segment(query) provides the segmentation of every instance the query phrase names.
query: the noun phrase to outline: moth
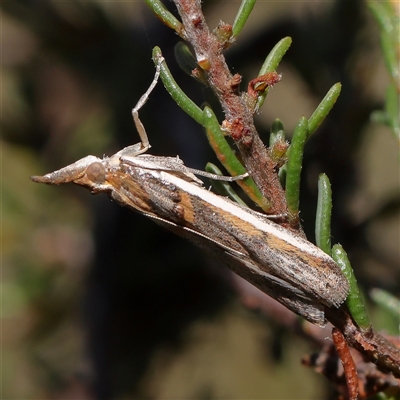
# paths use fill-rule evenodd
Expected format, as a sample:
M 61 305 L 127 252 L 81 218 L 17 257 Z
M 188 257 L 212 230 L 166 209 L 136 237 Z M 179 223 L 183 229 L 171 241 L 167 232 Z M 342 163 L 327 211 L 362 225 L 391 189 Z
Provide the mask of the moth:
M 157 81 L 160 71 L 160 64 L 158 64 L 155 78 L 132 112 L 141 142 L 123 149 L 112 156 L 100 158 L 89 155 L 61 169 L 42 176 L 31 176 L 34 182 L 58 185 L 71 182 L 86 187 L 93 193 L 106 193 L 118 203 L 140 213 L 175 233 L 188 239 L 220 259 L 236 273 L 308 321 L 321 326 L 325 325 L 324 307 L 339 307 L 345 300 L 349 292 L 349 284 L 339 267 L 327 254 L 300 236 L 271 221 L 267 216 L 235 203 L 204 188 L 202 182 L 195 174 L 210 175 L 187 167 L 179 158 L 155 156 L 144 154 L 150 147 L 147 135 L 138 115 L 139 110 L 147 100 Z M 244 176 L 227 179 L 240 179 Z

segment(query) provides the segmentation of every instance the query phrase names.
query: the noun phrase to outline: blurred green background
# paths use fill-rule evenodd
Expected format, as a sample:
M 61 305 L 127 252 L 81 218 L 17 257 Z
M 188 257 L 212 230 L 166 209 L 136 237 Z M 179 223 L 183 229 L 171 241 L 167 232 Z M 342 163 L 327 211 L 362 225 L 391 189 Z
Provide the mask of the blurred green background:
M 158 21 L 142 1 L 13 1 L 1 3 L 2 242 L 2 399 L 217 399 L 322 399 L 332 394 L 326 379 L 300 365 L 301 356 L 313 350 L 311 345 L 279 325 L 271 314 L 249 312 L 239 301 L 229 270 L 193 246 L 142 217 L 111 202 L 105 195 L 93 196 L 76 186 L 51 187 L 32 183 L 28 178 L 60 168 L 89 154 L 103 156 L 139 140 L 131 118 L 131 109 L 153 79 L 152 47 L 160 46 L 175 78 L 188 95 L 199 105 L 206 101 L 215 105 L 211 92 L 180 71 L 172 55 L 177 36 Z M 399 296 L 399 191 L 398 144 L 388 128 L 369 121 L 371 112 L 382 107 L 389 78 L 384 66 L 377 27 L 364 2 L 352 0 L 316 2 L 258 2 L 237 43 L 225 53 L 232 70 L 243 75 L 243 86 L 255 76 L 264 58 L 280 38 L 291 36 L 294 42 L 278 70 L 284 79 L 271 90 L 256 124 L 265 143 L 274 118 L 282 119 L 289 136 L 301 115 L 309 116 L 333 83 L 343 82 L 342 94 L 328 118 L 306 147 L 302 183 L 301 216 L 308 238 L 313 239 L 318 173 L 327 172 L 333 186 L 333 242 L 340 242 L 347 251 L 366 297 L 370 289 L 377 286 Z M 203 170 L 207 161 L 215 161 L 201 128 L 175 105 L 160 83 L 140 113 L 150 139 L 153 154 L 180 156 L 188 166 Z M 232 23 L 240 1 L 204 1 L 204 12 L 211 29 L 221 20 Z M 369 302 L 370 310 L 376 328 L 398 335 L 398 322 Z

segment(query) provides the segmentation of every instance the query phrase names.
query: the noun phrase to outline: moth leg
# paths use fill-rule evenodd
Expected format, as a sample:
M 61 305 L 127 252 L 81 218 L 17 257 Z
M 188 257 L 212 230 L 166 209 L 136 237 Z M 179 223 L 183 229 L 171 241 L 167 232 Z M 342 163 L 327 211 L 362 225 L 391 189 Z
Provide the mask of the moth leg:
M 219 175 L 205 171 L 200 170 L 191 168 L 190 167 L 186 167 L 188 171 L 196 175 L 203 176 L 213 180 L 223 181 L 230 182 L 234 182 L 238 180 L 241 180 L 247 177 L 249 177 L 249 175 L 247 172 L 243 174 L 235 176 L 229 176 Z
M 146 131 L 139 117 L 139 111 L 147 101 L 150 94 L 156 85 L 158 81 L 160 73 L 161 68 L 161 64 L 164 60 L 163 56 L 158 61 L 154 78 L 152 82 L 147 90 L 141 97 L 134 108 L 132 110 L 132 114 L 135 125 L 140 137 L 141 141 L 141 147 L 137 154 L 140 154 L 145 152 L 151 147 L 148 138 Z

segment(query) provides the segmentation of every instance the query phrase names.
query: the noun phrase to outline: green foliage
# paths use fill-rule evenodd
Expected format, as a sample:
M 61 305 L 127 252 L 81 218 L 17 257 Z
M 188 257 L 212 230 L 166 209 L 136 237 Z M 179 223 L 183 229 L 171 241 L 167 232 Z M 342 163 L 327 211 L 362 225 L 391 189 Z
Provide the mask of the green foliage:
M 285 37 L 278 42 L 270 52 L 267 56 L 259 71 L 258 76 L 260 76 L 273 71 L 277 69 L 283 57 L 286 53 L 291 45 L 292 41 L 291 37 Z M 268 87 L 263 93 L 259 95 L 256 106 L 255 110 L 258 111 L 263 104 L 268 93 Z
M 163 23 L 172 29 L 176 31 L 178 35 L 182 36 L 183 26 L 181 22 L 179 21 L 168 11 L 160 0 L 146 0 L 147 5 L 148 5 Z
M 232 31 L 233 37 L 237 37 L 243 28 L 247 20 L 251 13 L 256 2 L 256 0 L 242 0 L 242 2 L 234 21 L 232 28 Z
M 386 310 L 397 320 L 400 318 L 400 300 L 395 297 L 386 291 L 381 289 L 376 288 L 371 291 L 370 295 L 373 300 L 382 308 Z
M 340 94 L 341 90 L 341 84 L 336 82 L 329 90 L 326 95 L 317 107 L 309 119 L 308 130 L 308 137 L 312 135 L 321 124 L 327 116 L 333 107 Z
M 340 244 L 335 244 L 332 249 L 332 257 L 339 266 L 346 277 L 350 285 L 350 292 L 348 297 L 346 300 L 346 304 L 354 320 L 360 328 L 366 331 L 371 328 L 371 324 L 364 304 L 362 296 L 358 287 L 356 278 L 352 269 L 346 253 Z
M 153 52 L 153 60 L 155 64 L 159 64 L 161 65 L 160 77 L 166 89 L 171 96 L 177 104 L 180 107 L 199 124 L 203 124 L 203 115 L 202 111 L 183 91 L 178 85 L 174 79 L 164 59 L 160 64 L 160 60 L 163 58 L 160 47 L 154 47 Z
M 316 243 L 323 251 L 329 255 L 331 255 L 331 222 L 332 200 L 332 194 L 330 182 L 328 177 L 324 174 L 320 174 L 318 182 L 318 199 L 316 217 L 315 231 L 316 237 Z
M 299 211 L 300 176 L 301 175 L 303 155 L 304 148 L 308 135 L 308 121 L 306 117 L 302 117 L 295 128 L 291 144 L 287 166 L 286 187 L 286 197 L 289 213 L 289 217 L 293 218 L 297 218 Z
M 372 115 L 372 119 L 378 122 L 385 124 L 391 128 L 396 138 L 400 141 L 400 115 L 399 111 L 400 81 L 399 69 L 400 57 L 399 51 L 400 41 L 400 27 L 398 9 L 396 13 L 396 3 L 386 0 L 382 1 L 372 0 L 367 3 L 370 10 L 377 22 L 380 30 L 380 39 L 382 51 L 387 69 L 391 78 L 391 82 L 387 89 L 385 107 L 385 111 L 375 111 Z
M 372 0 L 368 2 L 368 5 L 370 10 L 374 16 L 379 26 L 381 43 L 384 59 L 388 70 L 395 84 L 399 84 L 399 70 L 398 57 L 396 53 L 400 39 L 399 15 L 396 13 L 395 4 L 387 0 L 381 1 Z

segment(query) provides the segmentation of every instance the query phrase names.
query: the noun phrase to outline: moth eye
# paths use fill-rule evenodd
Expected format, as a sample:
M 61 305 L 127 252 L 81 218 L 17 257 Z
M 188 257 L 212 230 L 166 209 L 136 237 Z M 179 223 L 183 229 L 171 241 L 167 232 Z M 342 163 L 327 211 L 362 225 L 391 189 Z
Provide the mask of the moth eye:
M 90 164 L 86 170 L 86 175 L 88 179 L 95 183 L 99 184 L 104 183 L 105 179 L 106 172 L 104 166 L 99 162 L 95 162 L 91 164 Z

